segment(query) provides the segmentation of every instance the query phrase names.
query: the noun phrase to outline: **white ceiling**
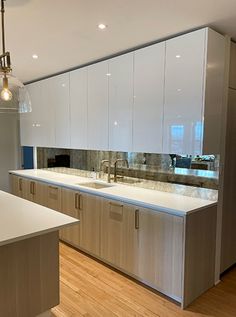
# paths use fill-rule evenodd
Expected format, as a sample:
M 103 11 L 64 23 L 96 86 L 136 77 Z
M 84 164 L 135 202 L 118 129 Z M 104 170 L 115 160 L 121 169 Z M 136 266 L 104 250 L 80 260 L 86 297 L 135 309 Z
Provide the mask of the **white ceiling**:
M 63 0 L 6 0 L 6 45 L 11 54 L 14 74 L 25 82 L 65 70 L 140 45 L 202 26 L 209 25 L 224 34 L 228 34 L 236 40 L 236 0 Z M 109 26 L 104 32 L 98 29 L 97 24 L 103 22 Z M 34 52 L 40 56 L 38 60 L 31 59 Z

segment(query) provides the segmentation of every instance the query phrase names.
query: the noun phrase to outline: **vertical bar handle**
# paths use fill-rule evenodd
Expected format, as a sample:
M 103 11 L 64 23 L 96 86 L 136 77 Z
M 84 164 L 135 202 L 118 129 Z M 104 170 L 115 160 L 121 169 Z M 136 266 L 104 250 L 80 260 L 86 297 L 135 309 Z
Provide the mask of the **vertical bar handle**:
M 22 191 L 22 178 L 20 178 L 19 181 L 18 186 L 19 184 L 19 191 Z
M 30 194 L 35 195 L 35 183 L 36 182 L 32 181 L 30 183 Z
M 78 209 L 81 210 L 82 208 L 82 195 L 80 194 L 78 194 Z
M 75 195 L 75 209 L 79 209 L 79 203 L 78 198 L 79 200 L 79 195 L 77 192 Z
M 139 211 L 137 208 L 135 211 L 135 229 L 139 229 Z
M 34 182 L 32 182 L 32 195 L 35 195 L 36 191 L 35 187 L 36 185 L 36 183 Z

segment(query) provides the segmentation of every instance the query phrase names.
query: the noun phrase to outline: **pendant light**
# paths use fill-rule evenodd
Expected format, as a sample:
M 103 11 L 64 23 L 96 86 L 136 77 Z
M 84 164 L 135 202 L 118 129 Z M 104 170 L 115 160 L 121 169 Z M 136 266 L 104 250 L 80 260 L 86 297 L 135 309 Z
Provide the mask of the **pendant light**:
M 2 37 L 2 53 L 0 56 L 0 113 L 18 112 L 21 113 L 31 112 L 32 111 L 30 98 L 28 92 L 26 88 L 22 82 L 12 75 L 10 52 L 6 52 L 5 45 L 5 28 L 4 17 L 5 11 L 4 2 L 7 0 L 1 0 L 1 15 Z

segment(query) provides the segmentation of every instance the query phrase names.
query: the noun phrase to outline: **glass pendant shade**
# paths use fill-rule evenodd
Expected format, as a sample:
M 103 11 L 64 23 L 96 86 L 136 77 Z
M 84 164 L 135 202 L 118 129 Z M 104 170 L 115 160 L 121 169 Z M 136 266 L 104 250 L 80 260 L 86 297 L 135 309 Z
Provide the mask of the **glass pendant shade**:
M 13 113 L 17 112 L 20 113 L 24 113 L 31 112 L 32 110 L 29 94 L 24 84 L 11 74 L 6 74 L 2 72 L 1 74 L 0 72 L 0 113 Z

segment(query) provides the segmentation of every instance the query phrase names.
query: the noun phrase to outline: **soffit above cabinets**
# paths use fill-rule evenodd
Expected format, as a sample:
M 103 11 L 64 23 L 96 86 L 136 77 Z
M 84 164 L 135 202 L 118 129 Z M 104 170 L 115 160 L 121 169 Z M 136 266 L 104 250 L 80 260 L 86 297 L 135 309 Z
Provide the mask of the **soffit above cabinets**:
M 15 75 L 25 82 L 33 80 L 100 59 L 104 57 L 154 41 L 159 40 L 206 25 L 210 25 L 218 31 L 231 36 L 236 40 L 236 30 L 235 26 L 236 16 L 236 0 L 230 0 L 201 0 L 195 1 L 183 0 L 179 1 L 167 0 L 148 0 L 144 1 L 130 0 L 103 0 L 99 1 L 91 0 L 71 0 L 67 2 L 60 0 L 43 1 L 39 0 L 6 0 L 6 21 L 7 49 L 11 51 Z M 98 23 L 104 23 L 108 25 L 107 29 L 102 31 L 97 28 Z M 36 60 L 31 57 L 35 53 L 40 57 Z

